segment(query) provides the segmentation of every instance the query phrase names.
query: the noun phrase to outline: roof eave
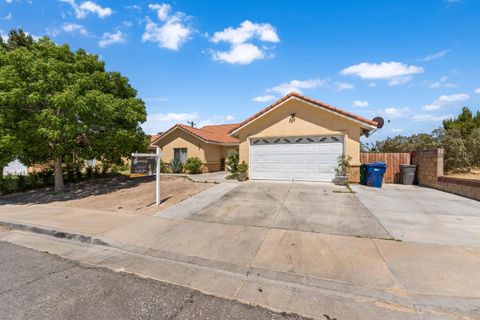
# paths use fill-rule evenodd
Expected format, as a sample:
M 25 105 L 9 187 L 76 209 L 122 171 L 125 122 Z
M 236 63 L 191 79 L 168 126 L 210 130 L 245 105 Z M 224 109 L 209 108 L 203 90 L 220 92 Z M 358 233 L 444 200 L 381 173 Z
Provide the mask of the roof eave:
M 270 112 L 274 110 L 288 101 L 292 99 L 298 100 L 315 107 L 326 111 L 345 118 L 351 121 L 355 122 L 365 129 L 373 130 L 378 128 L 372 124 L 369 124 L 363 121 L 354 118 L 329 109 L 321 106 L 322 105 L 315 104 L 302 98 L 292 94 L 290 94 L 278 101 L 281 101 L 265 112 L 245 123 L 239 127 L 230 132 L 229 135 L 233 137 L 242 129 L 256 120 L 257 120 Z

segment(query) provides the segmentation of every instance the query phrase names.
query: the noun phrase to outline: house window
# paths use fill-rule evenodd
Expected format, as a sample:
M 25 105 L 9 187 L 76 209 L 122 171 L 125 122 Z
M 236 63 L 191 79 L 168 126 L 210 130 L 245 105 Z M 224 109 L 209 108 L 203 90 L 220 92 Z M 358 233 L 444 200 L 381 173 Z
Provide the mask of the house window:
M 186 162 L 187 158 L 187 148 L 174 148 L 174 160 L 178 160 L 183 164 Z

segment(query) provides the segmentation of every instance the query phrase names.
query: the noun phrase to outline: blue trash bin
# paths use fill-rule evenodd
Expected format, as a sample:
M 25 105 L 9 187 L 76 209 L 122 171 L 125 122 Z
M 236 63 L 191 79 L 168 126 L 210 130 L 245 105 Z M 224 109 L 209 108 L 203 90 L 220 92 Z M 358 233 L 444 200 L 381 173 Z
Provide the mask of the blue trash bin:
M 387 168 L 386 163 L 382 162 L 372 162 L 374 163 L 367 164 L 366 177 L 367 186 L 376 187 L 376 188 L 380 188 L 382 187 L 383 177 Z

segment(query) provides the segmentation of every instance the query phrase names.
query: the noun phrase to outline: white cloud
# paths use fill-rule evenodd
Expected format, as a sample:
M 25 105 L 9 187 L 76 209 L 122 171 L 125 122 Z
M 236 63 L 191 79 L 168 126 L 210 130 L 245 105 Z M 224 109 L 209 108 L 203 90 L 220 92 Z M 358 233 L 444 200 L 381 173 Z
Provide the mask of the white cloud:
M 113 13 L 112 9 L 107 7 L 103 7 L 99 5 L 93 1 L 85 1 L 78 5 L 75 0 L 60 0 L 60 1 L 68 4 L 74 9 L 75 15 L 78 19 L 82 19 L 86 17 L 90 13 L 94 14 L 101 18 L 104 18 L 109 16 Z
M 114 33 L 109 33 L 107 32 L 103 34 L 102 38 L 98 43 L 99 46 L 103 48 L 110 45 L 117 43 L 125 43 L 126 41 L 124 34 L 120 31 L 118 31 Z
M 160 4 L 150 4 L 149 3 L 148 8 L 152 10 L 157 11 L 157 15 L 159 20 L 162 21 L 166 21 L 168 18 L 170 14 L 171 10 L 171 6 L 169 4 L 165 4 L 164 3 Z
M 476 88 L 474 92 L 478 94 L 480 94 L 480 88 L 477 88 L 477 90 Z
M 10 13 L 8 14 L 1 19 L 5 20 L 11 20 L 13 16 L 12 17 L 12 13 Z
M 254 98 L 253 99 L 254 102 L 266 102 L 275 100 L 275 96 L 271 95 L 265 95 L 263 96 L 258 96 Z
M 377 84 L 374 82 L 372 82 L 367 85 L 370 87 L 377 87 Z
M 138 5 L 134 4 L 134 5 L 125 6 L 125 9 L 127 9 L 141 11 L 141 7 Z
M 84 26 L 78 24 L 72 23 L 67 23 L 63 25 L 62 30 L 69 33 L 77 32 L 83 35 L 88 35 L 88 32 Z
M 159 47 L 176 51 L 190 38 L 193 31 L 186 23 L 189 18 L 188 16 L 181 12 L 177 12 L 171 13 L 171 6 L 167 4 L 150 4 L 149 8 L 157 12 L 157 16 L 161 23 L 160 24 L 155 22 L 150 19 L 147 20 L 145 31 L 142 37 L 143 42 L 153 42 L 158 43 Z
M 211 40 L 212 42 L 216 43 L 221 42 L 225 42 L 233 44 L 241 44 L 253 39 L 253 38 L 257 38 L 262 41 L 269 42 L 279 42 L 280 40 L 276 32 L 274 27 L 270 24 L 266 23 L 252 23 L 251 21 L 245 20 L 240 25 L 238 28 L 229 27 L 219 32 L 215 32 Z
M 398 119 L 407 117 L 410 111 L 410 108 L 406 107 L 402 108 L 390 107 L 384 109 L 379 111 L 379 112 L 387 118 L 390 119 Z
M 280 94 L 285 95 L 291 92 L 297 92 L 301 93 L 303 89 L 311 89 L 319 87 L 325 84 L 325 81 L 320 79 L 311 79 L 307 80 L 293 80 L 289 82 L 283 83 L 279 85 L 269 89 L 267 89 L 267 92 L 275 92 Z
M 400 128 L 392 128 L 390 131 L 390 132 L 395 133 L 402 133 L 404 130 Z
M 420 114 L 418 115 L 414 115 L 412 118 L 413 121 L 420 122 L 435 122 L 442 121 L 446 119 L 454 117 L 450 114 L 446 115 L 440 115 L 440 116 L 429 114 Z
M 421 59 L 419 60 L 427 62 L 433 60 L 441 58 L 445 56 L 450 50 L 441 50 L 441 51 L 428 55 Z
M 265 53 L 261 49 L 254 45 L 250 43 L 245 43 L 232 46 L 229 51 L 213 51 L 212 54 L 213 60 L 217 61 L 221 61 L 233 64 L 248 64 L 258 59 L 262 59 L 265 57 Z
M 448 77 L 447 76 L 443 76 L 437 81 L 429 84 L 429 88 L 450 88 L 457 87 L 457 85 L 453 83 L 449 83 L 448 81 Z
M 394 86 L 402 84 L 409 82 L 412 78 L 411 76 L 402 76 L 400 77 L 396 77 L 391 79 L 388 83 L 390 86 Z
M 443 107 L 450 106 L 454 106 L 459 102 L 464 101 L 470 98 L 471 97 L 467 94 L 463 93 L 447 95 L 442 95 L 440 96 L 430 104 L 425 105 L 421 108 L 424 110 L 430 111 L 439 109 Z
M 341 91 L 353 89 L 356 87 L 352 84 L 344 82 L 336 82 L 334 84 L 336 91 Z
M 267 48 L 263 46 L 261 47 L 252 43 L 253 39 L 262 42 L 276 43 L 280 41 L 275 29 L 270 23 L 254 23 L 245 19 L 237 28 L 228 27 L 222 31 L 214 33 L 210 40 L 214 43 L 224 42 L 230 44 L 230 48 L 227 51 L 211 50 L 212 58 L 216 61 L 220 61 L 235 64 L 248 64 L 256 60 L 263 59 L 267 56 L 266 52 Z
M 353 100 L 352 106 L 355 107 L 365 107 L 369 106 L 369 102 L 367 101 L 355 100 L 354 102 Z
M 396 85 L 410 81 L 412 75 L 425 72 L 423 68 L 418 66 L 408 65 L 398 62 L 383 62 L 379 64 L 373 64 L 364 62 L 357 65 L 350 66 L 341 70 L 341 75 L 356 75 L 363 79 L 379 79 L 390 80 L 389 85 Z

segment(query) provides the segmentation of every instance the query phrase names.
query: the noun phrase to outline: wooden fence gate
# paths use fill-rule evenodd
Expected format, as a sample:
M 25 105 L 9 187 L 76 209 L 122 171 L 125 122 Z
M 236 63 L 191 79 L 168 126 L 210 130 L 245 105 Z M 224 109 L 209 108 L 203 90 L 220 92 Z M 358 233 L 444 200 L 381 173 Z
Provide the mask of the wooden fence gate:
M 373 162 L 385 162 L 387 165 L 387 169 L 384 178 L 384 183 L 401 183 L 401 172 L 400 165 L 405 164 L 411 164 L 411 153 L 361 153 L 360 160 L 362 164 L 365 164 Z

